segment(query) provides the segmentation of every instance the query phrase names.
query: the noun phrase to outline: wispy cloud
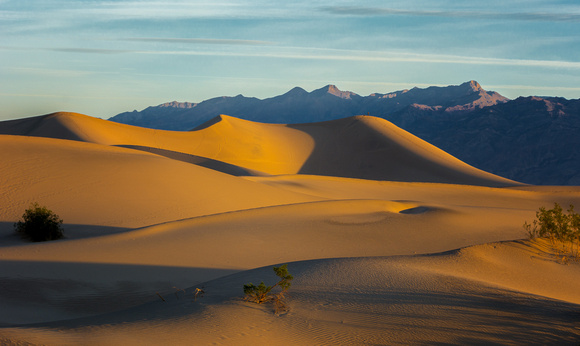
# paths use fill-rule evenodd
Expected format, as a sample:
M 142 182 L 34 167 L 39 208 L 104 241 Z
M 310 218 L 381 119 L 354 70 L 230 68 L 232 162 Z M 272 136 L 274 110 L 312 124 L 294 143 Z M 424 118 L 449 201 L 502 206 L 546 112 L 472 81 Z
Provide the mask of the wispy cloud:
M 158 25 L 157 21 L 176 21 L 190 19 L 227 19 L 283 18 L 284 14 L 281 8 L 287 7 L 270 4 L 255 4 L 250 1 L 242 2 L 225 2 L 217 1 L 209 2 L 178 0 L 160 1 L 138 0 L 117 0 L 113 1 L 105 0 L 78 1 L 73 0 L 32 0 L 28 1 L 11 1 L 0 9 L 0 33 L 15 34 L 37 32 L 45 32 L 49 30 L 63 30 L 73 28 L 80 28 L 94 30 L 105 30 L 107 27 L 101 27 L 97 24 L 116 22 L 134 24 L 136 20 L 153 25 Z
M 264 18 L 281 17 L 287 16 L 287 8 L 295 8 L 290 4 L 274 4 L 268 1 L 210 1 L 170 0 L 166 1 L 134 0 L 95 0 L 87 1 L 65 0 L 32 0 L 25 2 L 13 0 L 8 8 L 0 9 L 0 18 L 37 20 L 51 22 L 55 19 L 75 22 L 82 21 L 98 22 L 116 20 L 132 20 L 136 19 L 145 20 L 161 20 L 207 18 L 224 18 L 228 19 L 245 18 L 249 19 L 260 17 Z
M 43 50 L 46 50 L 59 52 L 72 53 L 78 53 L 101 54 L 113 54 L 134 53 L 138 51 L 130 50 L 108 49 L 86 48 L 47 48 Z
M 59 69 L 41 68 L 19 67 L 13 67 L 8 70 L 21 74 L 50 77 L 68 77 L 70 78 L 85 77 L 96 73 L 92 71 L 72 70 Z
M 538 21 L 565 22 L 580 22 L 580 14 L 576 13 L 540 12 L 513 12 L 509 13 L 497 12 L 475 11 L 458 11 L 432 10 L 410 10 L 389 8 L 354 6 L 328 6 L 319 8 L 321 11 L 333 14 L 342 15 L 367 16 L 381 16 L 394 15 L 417 16 L 442 17 L 461 18 L 473 18 L 499 20 L 515 20 Z
M 279 49 L 256 51 L 229 51 L 225 52 L 221 51 L 202 50 L 196 51 L 139 51 L 135 53 L 140 54 L 179 55 L 195 55 L 236 56 L 266 58 L 300 59 L 315 60 L 344 61 L 375 62 L 427 63 L 438 64 L 490 65 L 505 66 L 514 66 L 580 69 L 580 62 L 570 61 L 492 58 L 451 55 L 423 54 L 415 53 L 399 53 L 364 51 L 356 51 L 333 49 L 308 49 L 289 47 L 278 47 Z
M 124 41 L 141 42 L 171 43 L 194 44 L 205 44 L 228 45 L 255 45 L 259 46 L 264 45 L 271 45 L 275 44 L 274 42 L 254 40 L 230 39 L 218 39 L 196 38 L 125 38 L 120 40 Z
M 44 98 L 65 99 L 70 98 L 70 95 L 62 94 L 50 94 L 28 93 L 0 93 L 0 96 L 17 97 L 22 97 L 26 98 L 35 97 Z M 114 96 L 108 95 L 104 96 L 82 95 L 74 95 L 75 99 L 105 100 L 125 100 L 129 99 L 138 100 L 151 100 L 147 97 L 133 97 L 124 95 L 118 96 Z
M 27 47 L 5 46 L 0 46 L 0 50 L 19 51 L 50 51 L 54 52 L 75 53 L 101 54 L 112 54 L 135 53 L 139 51 L 133 50 L 109 49 L 89 48 L 82 48 L 60 47 L 52 47 L 48 48 L 44 47 Z
M 131 50 L 119 49 L 75 48 L 64 47 L 48 48 L 25 48 L 0 46 L 0 49 L 9 50 L 33 50 L 69 53 L 102 54 L 130 54 L 149 55 L 202 56 L 245 57 L 283 59 L 314 60 L 368 62 L 450 64 L 509 66 L 551 68 L 580 69 L 580 61 L 547 60 L 527 59 L 515 59 L 480 57 L 456 55 L 425 54 L 419 53 L 372 51 L 297 47 L 269 46 L 261 41 L 200 39 L 183 39 L 189 43 L 197 42 L 201 43 L 233 45 L 241 46 L 239 49 L 219 50 L 206 49 L 192 50 L 135 49 Z M 161 42 L 181 42 L 182 39 L 144 39 L 127 39 L 129 40 Z M 251 48 L 243 46 L 254 46 L 264 46 Z

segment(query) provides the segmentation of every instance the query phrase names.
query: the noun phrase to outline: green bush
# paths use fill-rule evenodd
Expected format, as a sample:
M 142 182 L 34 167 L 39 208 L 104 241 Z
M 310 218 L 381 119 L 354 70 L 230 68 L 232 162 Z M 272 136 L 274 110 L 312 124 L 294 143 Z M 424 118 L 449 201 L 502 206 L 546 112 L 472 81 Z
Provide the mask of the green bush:
M 257 286 L 251 283 L 247 284 L 243 287 L 245 296 L 243 300 L 254 302 L 258 304 L 268 303 L 272 302 L 275 306 L 275 312 L 277 313 L 288 310 L 285 301 L 285 293 L 291 285 L 291 280 L 293 280 L 293 276 L 289 274 L 287 267 L 287 263 L 279 267 L 273 267 L 273 270 L 280 279 L 281 280 L 272 286 L 266 286 L 263 281 Z M 281 289 L 277 293 L 273 293 L 273 288 L 277 288 Z
M 530 239 L 538 238 L 548 238 L 553 242 L 560 241 L 564 247 L 568 244 L 574 257 L 580 258 L 580 215 L 575 212 L 572 204 L 565 214 L 563 208 L 556 202 L 553 209 L 547 209 L 541 206 L 536 213 L 536 220 L 533 220 L 532 225 L 525 222 L 523 226 L 527 234 Z
M 38 203 L 33 203 L 24 213 L 21 220 L 14 224 L 16 232 L 20 234 L 22 238 L 36 242 L 60 239 L 64 236 L 62 227 L 61 226 L 63 222 L 55 213 L 43 206 L 39 206 Z

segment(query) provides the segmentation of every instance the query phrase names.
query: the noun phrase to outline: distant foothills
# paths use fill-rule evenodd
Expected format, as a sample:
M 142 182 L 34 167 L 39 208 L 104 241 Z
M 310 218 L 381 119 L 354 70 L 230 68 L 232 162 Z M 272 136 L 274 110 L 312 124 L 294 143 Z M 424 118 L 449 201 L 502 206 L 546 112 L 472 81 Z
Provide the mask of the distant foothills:
M 192 130 L 222 114 L 256 122 L 289 124 L 318 122 L 343 118 L 358 115 L 369 115 L 385 119 L 453 155 L 467 163 L 481 169 L 514 180 L 535 185 L 580 185 L 580 99 L 569 100 L 557 97 L 520 97 L 512 101 L 496 92 L 484 90 L 476 81 L 470 81 L 457 86 L 416 88 L 383 94 L 375 93 L 368 96 L 361 96 L 349 91 L 342 91 L 332 84 L 310 92 L 297 87 L 282 95 L 265 99 L 241 96 L 213 98 L 199 103 L 171 102 L 137 111 L 121 113 L 109 119 L 116 122 L 150 128 L 183 131 Z

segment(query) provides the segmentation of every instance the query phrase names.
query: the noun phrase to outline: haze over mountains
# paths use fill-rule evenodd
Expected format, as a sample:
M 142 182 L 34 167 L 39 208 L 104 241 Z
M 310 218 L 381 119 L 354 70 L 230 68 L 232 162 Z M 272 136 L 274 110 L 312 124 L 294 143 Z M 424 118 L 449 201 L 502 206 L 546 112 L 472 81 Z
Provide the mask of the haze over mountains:
M 109 120 L 117 122 L 158 129 L 188 131 L 221 114 L 258 122 L 295 124 L 333 120 L 356 115 L 370 115 L 386 119 L 467 163 L 483 170 L 514 180 L 532 184 L 553 185 L 580 185 L 580 138 L 577 134 L 580 129 L 580 100 L 545 97 L 520 97 L 512 101 L 495 92 L 484 90 L 476 81 L 470 81 L 457 86 L 418 88 L 383 94 L 376 93 L 366 96 L 340 90 L 332 84 L 310 92 L 297 87 L 282 95 L 262 100 L 243 96 L 213 98 L 199 103 L 171 102 L 137 111 L 118 114 Z

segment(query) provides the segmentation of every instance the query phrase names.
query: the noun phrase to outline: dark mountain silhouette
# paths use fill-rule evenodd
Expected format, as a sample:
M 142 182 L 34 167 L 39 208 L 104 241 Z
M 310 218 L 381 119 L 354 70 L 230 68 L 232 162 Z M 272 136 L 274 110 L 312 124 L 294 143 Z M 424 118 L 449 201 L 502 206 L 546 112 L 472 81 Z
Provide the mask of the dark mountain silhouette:
M 463 113 L 449 115 L 408 109 L 396 115 L 399 126 L 468 163 L 486 171 L 521 182 L 542 185 L 580 185 L 580 99 L 570 100 L 559 98 L 520 97 L 512 101 Z
M 282 95 L 262 100 L 241 96 L 215 98 L 198 103 L 185 103 L 173 102 L 147 108 L 142 111 L 127 112 L 114 116 L 110 120 L 122 123 L 151 128 L 184 131 L 191 130 L 222 114 L 249 120 L 268 123 L 307 123 L 339 119 L 355 115 L 370 115 L 383 118 L 444 150 L 469 164 L 481 169 L 513 180 L 540 185 L 580 185 L 580 100 L 569 100 L 562 98 L 521 97 L 512 101 L 495 92 L 485 91 L 476 81 L 470 81 L 457 86 L 417 88 L 384 94 L 375 93 L 367 96 L 361 96 L 351 92 L 340 90 L 332 84 L 310 92 L 297 87 Z
M 198 103 L 187 103 L 172 102 L 146 108 L 142 111 L 125 112 L 108 119 L 117 122 L 151 128 L 182 131 L 191 129 L 221 114 L 225 114 L 243 119 L 268 123 L 306 123 L 333 120 L 356 115 L 370 115 L 387 118 L 389 114 L 400 111 L 414 104 L 425 106 L 434 110 L 442 110 L 451 112 L 469 110 L 508 101 L 506 98 L 494 92 L 487 92 L 474 80 L 458 86 L 417 88 L 386 94 L 373 94 L 363 97 L 351 92 L 339 90 L 336 86 L 331 85 L 309 92 L 297 87 L 282 95 L 262 100 L 239 95 L 234 97 L 218 97 Z

